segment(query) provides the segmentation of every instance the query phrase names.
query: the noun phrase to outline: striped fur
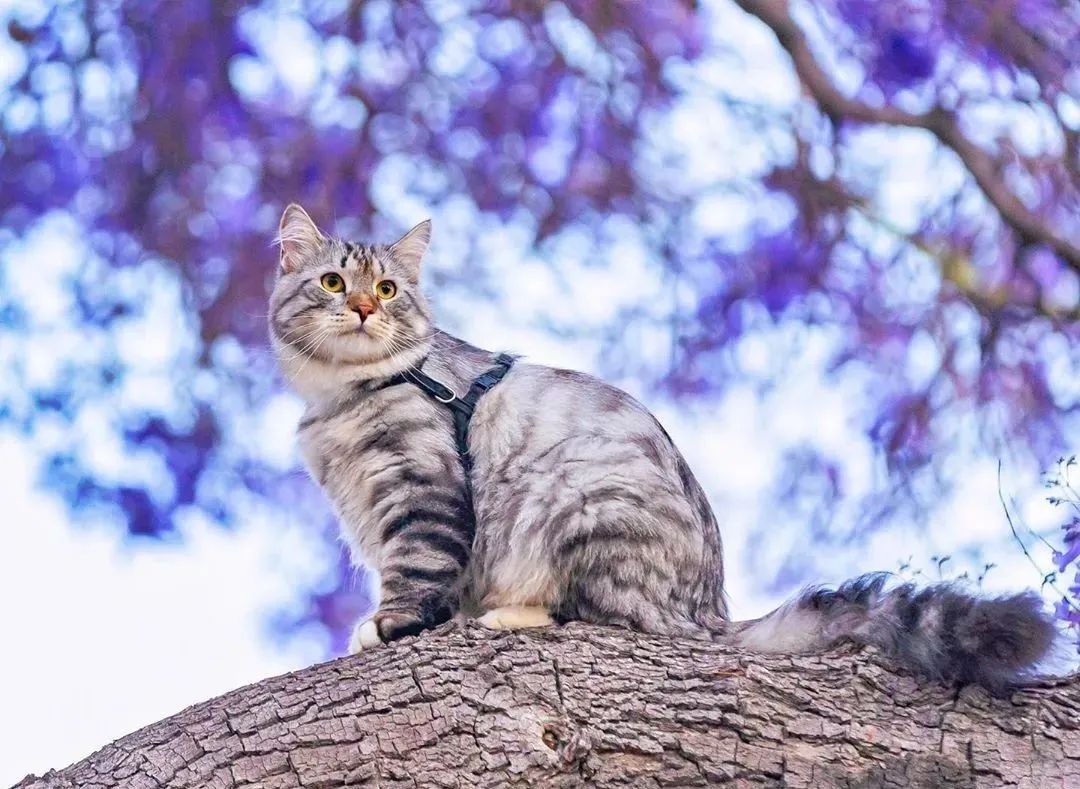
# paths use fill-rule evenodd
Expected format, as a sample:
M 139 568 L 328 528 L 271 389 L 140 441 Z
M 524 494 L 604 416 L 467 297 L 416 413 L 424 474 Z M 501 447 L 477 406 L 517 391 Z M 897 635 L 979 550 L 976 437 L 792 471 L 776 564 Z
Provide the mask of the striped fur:
M 479 402 L 469 434 L 472 502 L 455 445 L 449 411 L 409 384 L 379 388 L 388 378 L 424 360 L 423 370 L 463 394 L 476 376 L 493 366 L 494 356 L 434 328 L 430 309 L 419 287 L 420 264 L 431 230 L 424 222 L 392 246 L 358 245 L 323 236 L 302 211 L 288 209 L 281 236 L 290 240 L 271 301 L 271 335 L 283 373 L 308 404 L 300 429 L 300 443 L 308 468 L 333 502 L 356 560 L 379 570 L 382 598 L 373 619 L 357 626 L 353 650 L 428 628 L 460 613 L 502 628 L 571 620 L 626 626 L 644 632 L 717 639 L 762 650 L 811 651 L 848 638 L 878 645 L 928 676 L 1002 686 L 1022 676 L 1050 647 L 1052 628 L 1032 597 L 978 600 L 946 587 L 884 591 L 881 575 L 861 579 L 833 592 L 811 590 L 762 620 L 727 622 L 719 528 L 704 493 L 667 433 L 646 409 L 622 391 L 581 373 L 519 363 Z M 386 278 L 395 282 L 398 292 L 363 321 L 348 305 Z M 346 279 L 346 293 L 331 294 L 319 286 L 320 278 L 333 271 Z
M 951 583 L 918 589 L 909 583 L 887 588 L 888 573 L 871 573 L 847 582 L 835 590 L 810 588 L 765 617 L 755 621 L 732 623 L 726 638 L 731 643 L 763 652 L 815 652 L 845 639 L 876 646 L 920 674 L 942 681 L 981 684 L 997 694 L 1035 673 L 1034 669 L 1053 649 L 1056 633 L 1050 619 L 1043 613 L 1041 600 L 1035 592 L 997 598 L 972 596 Z

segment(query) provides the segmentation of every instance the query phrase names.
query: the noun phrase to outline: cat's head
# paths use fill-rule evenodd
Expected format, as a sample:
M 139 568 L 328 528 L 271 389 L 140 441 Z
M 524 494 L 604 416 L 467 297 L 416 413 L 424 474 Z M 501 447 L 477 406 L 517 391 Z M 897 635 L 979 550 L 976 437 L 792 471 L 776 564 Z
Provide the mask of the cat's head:
M 329 378 L 357 380 L 387 376 L 406 368 L 423 357 L 433 328 L 430 310 L 419 288 L 420 264 L 430 242 L 431 221 L 422 222 L 389 246 L 351 243 L 325 235 L 297 203 L 286 207 L 280 222 L 280 265 L 270 304 L 270 334 L 283 372 L 302 393 L 313 385 L 323 388 L 333 383 L 329 380 L 304 380 Z

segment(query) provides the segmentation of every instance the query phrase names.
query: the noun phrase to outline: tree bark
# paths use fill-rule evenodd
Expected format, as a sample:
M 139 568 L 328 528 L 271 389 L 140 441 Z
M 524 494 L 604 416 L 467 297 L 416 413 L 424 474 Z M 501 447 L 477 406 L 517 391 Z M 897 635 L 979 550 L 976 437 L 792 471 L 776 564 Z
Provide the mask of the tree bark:
M 1080 787 L 1080 676 L 1039 683 L 994 700 L 979 688 L 952 689 L 907 677 L 873 650 L 848 647 L 820 656 L 752 655 L 716 645 L 581 625 L 513 633 L 489 631 L 472 624 L 448 624 L 430 633 L 248 686 L 195 706 L 123 738 L 66 769 L 24 779 L 19 789 L 74 787 L 328 787 L 365 784 L 376 786 L 677 786 L 729 781 L 739 786 L 832 787 Z

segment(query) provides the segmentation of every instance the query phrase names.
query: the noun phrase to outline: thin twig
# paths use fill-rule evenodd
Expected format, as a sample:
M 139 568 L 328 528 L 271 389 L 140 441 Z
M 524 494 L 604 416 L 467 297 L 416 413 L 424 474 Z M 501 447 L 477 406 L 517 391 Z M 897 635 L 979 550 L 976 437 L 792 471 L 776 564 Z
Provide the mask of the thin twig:
M 1002 468 L 1002 463 L 999 458 L 997 473 L 997 493 L 1013 537 L 1031 564 L 1042 577 L 1044 586 L 1049 586 L 1073 610 L 1080 613 L 1080 608 L 1070 600 L 1068 596 L 1060 590 L 1055 581 L 1056 573 L 1044 573 L 1042 569 L 1031 554 L 1026 545 L 1020 537 L 1004 497 L 1001 478 Z

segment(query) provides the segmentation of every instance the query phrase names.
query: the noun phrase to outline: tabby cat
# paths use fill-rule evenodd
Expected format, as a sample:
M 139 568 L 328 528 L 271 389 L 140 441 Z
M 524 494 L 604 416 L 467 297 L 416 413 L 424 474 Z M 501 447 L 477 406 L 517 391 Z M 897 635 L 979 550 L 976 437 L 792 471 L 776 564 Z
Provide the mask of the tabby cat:
M 422 222 L 390 246 L 353 243 L 324 235 L 301 207 L 293 203 L 283 213 L 280 230 L 280 266 L 271 301 L 270 334 L 282 372 L 308 405 L 298 435 L 307 467 L 334 504 L 356 562 L 378 569 L 381 586 L 379 610 L 353 630 L 353 652 L 424 630 L 460 614 L 495 628 L 542 626 L 574 620 L 682 637 L 712 639 L 762 651 L 819 651 L 844 638 L 874 644 L 928 677 L 1004 688 L 1027 675 L 1051 647 L 1055 631 L 1034 593 L 998 598 L 975 597 L 949 586 L 886 588 L 884 574 L 865 575 L 834 590 L 809 589 L 762 619 L 730 622 L 724 596 L 721 540 L 717 522 L 704 492 L 671 439 L 649 411 L 625 393 L 586 374 L 517 362 L 478 400 L 467 432 L 467 457 L 458 452 L 452 408 L 478 377 L 497 366 L 497 356 L 438 330 L 421 288 L 421 264 L 431 237 L 430 221 Z M 416 383 L 423 379 L 445 386 L 440 397 Z

